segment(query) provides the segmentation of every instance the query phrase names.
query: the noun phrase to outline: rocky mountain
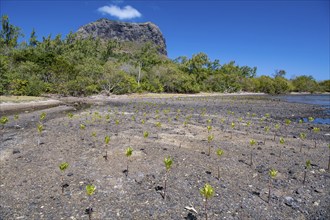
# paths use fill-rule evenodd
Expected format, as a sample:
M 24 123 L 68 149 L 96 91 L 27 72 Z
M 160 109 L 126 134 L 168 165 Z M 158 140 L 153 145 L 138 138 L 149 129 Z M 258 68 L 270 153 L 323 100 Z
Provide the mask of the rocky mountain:
M 141 23 L 133 23 L 114 21 L 106 19 L 100 19 L 96 21 L 85 25 L 79 28 L 77 32 L 78 36 L 85 38 L 90 36 L 94 37 L 98 37 L 106 40 L 111 39 L 115 39 L 121 41 L 130 41 L 138 43 L 152 42 L 159 47 L 158 51 L 162 54 L 167 55 L 166 44 L 165 39 L 162 34 L 158 26 L 151 22 Z

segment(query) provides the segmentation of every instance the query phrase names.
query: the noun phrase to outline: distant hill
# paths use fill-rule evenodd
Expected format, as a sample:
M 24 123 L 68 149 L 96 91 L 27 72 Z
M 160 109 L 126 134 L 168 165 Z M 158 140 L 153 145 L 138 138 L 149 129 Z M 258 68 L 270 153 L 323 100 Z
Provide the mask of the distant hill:
M 165 39 L 162 34 L 158 26 L 151 22 L 141 23 L 133 23 L 125 22 L 113 21 L 103 18 L 80 27 L 76 33 L 79 37 L 86 38 L 90 36 L 94 37 L 98 37 L 105 40 L 115 39 L 122 42 L 130 42 L 141 43 L 152 42 L 158 47 L 158 51 L 163 55 L 167 55 L 166 44 Z

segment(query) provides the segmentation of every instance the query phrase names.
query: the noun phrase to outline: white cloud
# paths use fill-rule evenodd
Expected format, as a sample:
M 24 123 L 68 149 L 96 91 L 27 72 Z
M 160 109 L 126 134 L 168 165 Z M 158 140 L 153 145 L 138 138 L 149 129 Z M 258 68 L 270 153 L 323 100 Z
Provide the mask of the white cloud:
M 115 17 L 119 18 L 120 20 L 137 18 L 142 16 L 140 12 L 134 8 L 128 5 L 122 8 L 119 7 L 115 5 L 111 5 L 109 6 L 105 6 L 98 8 L 98 11 L 102 13 L 103 14 L 108 14 Z

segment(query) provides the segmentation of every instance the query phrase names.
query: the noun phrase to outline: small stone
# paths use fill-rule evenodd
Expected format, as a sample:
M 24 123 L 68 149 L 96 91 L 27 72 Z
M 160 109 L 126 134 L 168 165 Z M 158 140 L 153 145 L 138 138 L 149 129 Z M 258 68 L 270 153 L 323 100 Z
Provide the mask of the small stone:
M 13 155 L 14 154 L 20 153 L 20 150 L 16 149 L 14 149 L 13 151 Z
M 68 177 L 73 176 L 73 173 L 72 172 L 68 173 L 67 176 L 70 176 Z

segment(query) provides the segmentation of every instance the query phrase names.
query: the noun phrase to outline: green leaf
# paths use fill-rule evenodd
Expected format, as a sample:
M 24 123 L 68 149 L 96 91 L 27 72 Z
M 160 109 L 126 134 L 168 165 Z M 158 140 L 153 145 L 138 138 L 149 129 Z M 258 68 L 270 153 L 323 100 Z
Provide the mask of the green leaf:
M 80 128 L 81 130 L 85 130 L 86 126 L 84 124 L 80 124 Z
M 46 116 L 46 113 L 44 112 L 42 113 L 41 113 L 40 117 L 40 121 L 44 120 Z
M 300 133 L 300 137 L 303 141 L 306 137 L 306 134 L 304 133 Z
M 96 189 L 96 187 L 94 185 L 90 184 L 89 183 L 86 187 L 86 191 L 87 195 L 91 196 L 93 193 L 94 195 L 94 193 Z
M 68 167 L 70 165 L 66 162 L 64 162 L 60 164 L 59 167 L 61 171 L 65 171 Z
M 129 157 L 132 155 L 133 149 L 134 148 L 128 147 L 125 152 L 125 154 L 128 158 Z
M 203 188 L 200 189 L 200 194 L 207 199 L 211 198 L 214 194 L 214 190 L 210 184 L 206 183 Z
M 217 149 L 216 153 L 220 158 L 224 153 L 224 151 L 223 150 L 219 148 L 220 149 Z
M 269 171 L 269 175 L 271 178 L 275 178 L 277 175 L 278 171 L 273 168 L 270 170 Z
M 208 143 L 210 143 L 214 138 L 214 136 L 213 135 L 209 135 L 208 138 Z
M 252 146 L 256 144 L 256 141 L 253 139 L 250 140 L 250 145 Z
M 43 125 L 42 124 L 38 124 L 37 127 L 38 132 L 41 133 L 43 130 Z
M 170 170 L 173 162 L 171 158 L 170 157 L 169 155 L 166 159 L 166 156 L 164 159 L 164 163 L 167 171 Z
M 4 125 L 9 121 L 8 118 L 9 117 L 3 116 L 2 116 L 0 120 L 0 122 L 3 126 Z
M 311 166 L 311 162 L 312 161 L 308 160 L 306 162 L 306 167 L 308 170 Z
M 314 120 L 314 118 L 312 117 L 308 117 L 308 121 L 311 122 L 315 121 Z
M 147 138 L 149 135 L 150 134 L 146 131 L 145 130 L 143 134 L 144 138 Z
M 108 144 L 110 141 L 110 137 L 109 136 L 105 136 L 105 144 Z
M 73 112 L 72 114 L 71 112 L 66 115 L 71 119 L 72 119 L 74 115 L 73 116 Z
M 320 128 L 316 127 L 314 127 L 313 130 L 314 133 L 318 133 L 320 130 Z
M 280 144 L 284 144 L 285 142 L 284 138 L 282 137 L 280 137 Z

